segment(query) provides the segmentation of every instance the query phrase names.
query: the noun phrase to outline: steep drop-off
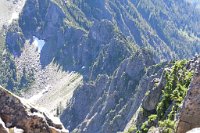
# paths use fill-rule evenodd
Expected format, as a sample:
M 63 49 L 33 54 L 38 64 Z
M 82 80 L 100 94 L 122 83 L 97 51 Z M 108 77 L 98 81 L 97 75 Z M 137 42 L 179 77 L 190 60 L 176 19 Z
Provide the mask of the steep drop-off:
M 53 119 L 50 117 L 45 113 L 38 110 L 25 100 L 18 97 L 1 87 L 0 88 L 0 132 L 3 133 L 13 133 L 11 132 L 18 133 L 24 133 L 22 132 L 29 133 L 66 133 L 68 132 L 59 121 L 58 118 L 53 118 Z

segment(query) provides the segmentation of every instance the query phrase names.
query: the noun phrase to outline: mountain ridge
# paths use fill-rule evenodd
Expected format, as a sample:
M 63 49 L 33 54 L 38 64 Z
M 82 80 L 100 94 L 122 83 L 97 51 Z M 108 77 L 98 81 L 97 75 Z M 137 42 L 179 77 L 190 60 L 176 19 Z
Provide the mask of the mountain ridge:
M 66 127 L 71 131 L 77 132 L 98 133 L 123 131 L 132 120 L 146 94 L 153 89 L 155 84 L 161 80 L 164 69 L 173 65 L 173 60 L 186 59 L 191 58 L 200 52 L 200 37 L 199 32 L 200 28 L 198 24 L 200 20 L 199 13 L 192 5 L 184 1 L 144 0 L 124 0 L 120 1 L 114 0 L 109 1 L 105 0 L 100 1 L 96 0 L 71 0 L 67 1 L 61 0 L 27 0 L 19 17 L 19 19 L 14 21 L 5 31 L 5 35 L 1 39 L 4 52 L 0 59 L 7 64 L 1 66 L 0 82 L 5 87 L 21 96 L 30 98 L 39 95 L 43 92 L 41 98 L 34 103 L 46 107 L 50 98 L 58 98 L 54 92 L 59 90 L 64 95 L 69 97 L 61 97 L 52 106 L 51 110 L 53 114 L 59 116 Z M 38 52 L 38 48 L 34 46 L 34 37 L 45 43 L 40 52 Z M 137 126 L 137 130 L 142 130 L 141 125 Z M 149 126 L 145 122 L 144 129 Z M 147 109 L 149 104 L 144 104 Z M 165 96 L 160 94 L 161 98 Z M 143 120 L 147 120 L 146 116 Z

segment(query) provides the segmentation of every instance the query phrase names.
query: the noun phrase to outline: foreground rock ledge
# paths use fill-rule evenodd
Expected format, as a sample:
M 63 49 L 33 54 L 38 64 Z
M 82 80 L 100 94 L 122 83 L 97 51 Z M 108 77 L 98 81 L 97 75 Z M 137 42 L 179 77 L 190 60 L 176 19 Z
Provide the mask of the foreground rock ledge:
M 18 97 L 6 90 L 0 86 L 0 133 L 8 133 L 12 132 L 25 133 L 68 133 L 68 132 L 59 121 L 58 123 L 54 118 L 50 118 L 47 114 L 36 109 L 25 100 Z
M 196 64 L 196 66 L 195 75 L 194 75 L 189 87 L 189 89 L 185 98 L 184 102 L 183 107 L 180 113 L 180 119 L 177 128 L 177 133 L 184 133 L 194 128 L 196 128 L 200 127 L 200 58 L 198 58 L 198 59 L 195 64 Z M 199 131 L 198 133 L 200 133 Z

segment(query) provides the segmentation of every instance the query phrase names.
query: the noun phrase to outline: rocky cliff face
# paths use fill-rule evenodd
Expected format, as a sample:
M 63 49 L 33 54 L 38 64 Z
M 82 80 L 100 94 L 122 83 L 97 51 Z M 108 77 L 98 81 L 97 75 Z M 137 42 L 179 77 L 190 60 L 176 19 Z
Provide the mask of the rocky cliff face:
M 8 30 L 6 37 L 6 46 L 9 52 L 13 54 L 15 57 L 19 57 L 23 51 L 25 41 L 34 42 L 34 36 L 45 41 L 45 45 L 41 51 L 39 59 L 42 68 L 46 67 L 52 62 L 56 63 L 66 71 L 76 71 L 84 75 L 85 79 L 90 79 L 94 80 L 98 74 L 107 74 L 112 75 L 115 70 L 123 60 L 133 55 L 136 50 L 141 48 L 150 50 L 152 52 L 154 61 L 158 62 L 175 58 L 188 58 L 199 52 L 199 39 L 197 29 L 200 29 L 197 25 L 199 19 L 194 16 L 198 16 L 199 12 L 195 10 L 186 2 L 179 3 L 170 1 L 166 2 L 162 1 L 151 1 L 147 2 L 144 0 L 132 1 L 128 0 L 122 1 L 104 1 L 100 2 L 94 1 L 87 1 L 83 0 L 79 1 L 73 0 L 66 2 L 62 0 L 47 0 L 41 1 L 35 0 L 33 1 L 27 0 L 18 21 L 14 22 Z M 8 88 L 15 89 L 22 88 L 15 82 L 21 82 L 14 75 L 13 77 L 14 81 L 9 81 Z M 187 21 L 188 16 L 191 16 L 191 22 Z M 190 14 L 190 10 L 194 12 L 194 14 Z M 184 12 L 185 16 L 179 15 Z
M 17 132 L 24 133 L 22 132 L 31 133 L 39 132 L 42 133 L 67 133 L 68 131 L 64 129 L 63 125 L 50 118 L 47 114 L 38 110 L 23 99 L 21 99 L 13 94 L 9 92 L 1 87 L 0 88 L 0 132 L 2 133 Z
M 149 77 L 150 75 L 145 74 L 145 66 L 151 65 L 150 62 L 155 63 L 149 59 L 147 53 L 143 54 L 139 52 L 134 56 L 129 58 L 123 61 L 110 78 L 106 75 L 99 75 L 96 81 L 90 83 L 84 84 L 74 92 L 74 98 L 71 99 L 71 103 L 61 116 L 61 120 L 71 132 L 72 129 L 76 132 L 90 132 L 88 133 L 97 132 L 113 132 L 122 131 L 137 109 L 136 109 L 141 101 L 141 97 L 144 96 L 149 84 L 145 84 L 144 85 L 145 81 L 150 81 L 157 76 Z M 136 74 L 138 76 L 132 76 Z M 157 68 L 158 70 L 161 68 Z
M 197 121 L 199 120 L 198 115 L 198 111 L 197 111 L 199 107 L 198 102 L 198 98 L 199 94 L 198 89 L 199 88 L 198 81 L 199 77 L 198 73 L 199 69 L 199 58 L 195 58 L 187 62 L 182 61 L 178 61 L 174 63 L 170 63 L 163 66 L 164 68 L 162 72 L 157 79 L 154 79 L 154 84 L 147 92 L 142 101 L 140 107 L 136 116 L 132 121 L 132 127 L 126 130 L 131 133 L 134 132 L 148 132 L 152 133 L 157 132 L 171 132 L 184 133 L 192 129 L 192 128 L 196 128 L 200 126 Z
M 193 25 L 197 25 L 199 20 L 195 18 L 200 12 L 187 2 L 177 1 L 157 1 L 135 0 L 137 1 L 129 0 L 118 1 L 116 0 L 106 1 L 102 1 L 101 4 L 98 3 L 98 6 L 95 6 L 97 3 L 96 1 L 92 1 L 80 0 L 82 1 L 72 0 L 85 14 L 89 20 L 96 20 L 107 19 L 111 21 L 116 24 L 119 29 L 125 36 L 129 36 L 135 43 L 141 47 L 147 47 L 153 51 L 154 51 L 156 56 L 158 56 L 157 60 L 164 60 L 176 57 L 177 58 L 181 58 L 190 55 L 192 50 L 186 51 L 179 47 L 179 46 L 183 47 L 182 43 L 187 44 L 188 47 L 198 47 L 199 39 L 192 39 L 193 37 L 188 34 L 195 32 L 195 34 L 198 34 L 199 27 L 194 28 L 196 27 Z M 193 43 L 193 46 L 189 44 L 189 42 Z M 188 29 L 186 25 L 189 25 Z M 190 22 L 187 20 L 192 20 Z M 183 54 L 186 52 L 187 54 Z
M 185 132 L 193 128 L 196 128 L 200 126 L 199 123 L 199 104 L 200 103 L 199 98 L 199 93 L 200 95 L 199 88 L 200 85 L 199 82 L 200 77 L 199 72 L 199 59 L 195 61 L 194 61 L 196 65 L 195 75 L 194 76 L 189 87 L 189 89 L 183 105 L 183 107 L 180 113 L 180 118 L 177 129 L 177 133 L 180 133 Z

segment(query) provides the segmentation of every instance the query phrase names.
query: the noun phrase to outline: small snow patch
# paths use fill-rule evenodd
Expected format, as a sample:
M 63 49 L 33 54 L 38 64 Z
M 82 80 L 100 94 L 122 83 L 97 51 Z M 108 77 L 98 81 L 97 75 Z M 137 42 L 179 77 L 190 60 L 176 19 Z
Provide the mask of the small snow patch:
M 83 66 L 82 67 L 81 69 L 85 69 L 87 67 Z
M 44 45 L 45 45 L 45 41 L 43 40 L 39 40 L 37 37 L 33 36 L 33 44 L 36 48 L 37 47 L 39 53 L 41 53 L 41 51 Z

